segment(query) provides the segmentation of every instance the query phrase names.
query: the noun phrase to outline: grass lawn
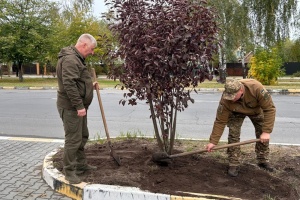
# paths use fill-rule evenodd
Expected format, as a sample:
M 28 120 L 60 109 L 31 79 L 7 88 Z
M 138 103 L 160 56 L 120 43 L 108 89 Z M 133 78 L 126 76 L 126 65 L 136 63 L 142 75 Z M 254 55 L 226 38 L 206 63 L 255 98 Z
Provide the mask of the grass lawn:
M 288 78 L 281 78 L 283 79 L 279 79 L 277 84 L 275 85 L 265 85 L 265 88 L 270 89 L 300 89 L 300 79 Z M 217 81 L 215 80 L 210 81 L 206 80 L 204 82 L 199 84 L 198 87 L 199 88 L 222 88 L 224 87 L 223 84 L 217 83 Z
M 3 76 L 0 80 L 0 87 L 57 87 L 57 79 L 50 76 L 46 76 L 38 78 L 24 77 L 24 81 L 22 82 L 21 83 L 17 77 L 12 77 Z M 268 89 L 300 89 L 300 79 L 288 78 L 281 78 L 278 80 L 278 84 L 274 85 L 264 86 Z M 103 78 L 99 78 L 98 81 L 101 89 L 102 88 L 112 88 L 116 86 L 117 85 L 121 85 L 120 81 L 115 81 Z M 209 81 L 207 80 L 202 83 L 199 84 L 197 88 L 223 88 L 224 86 L 215 80 Z M 236 77 L 239 78 L 241 77 Z
M 35 78 L 25 77 L 23 81 L 24 82 L 20 82 L 18 78 L 19 77 L 2 77 L 2 79 L 0 79 L 0 87 L 56 87 L 58 86 L 57 82 L 57 78 L 49 77 L 45 76 L 44 78 Z M 98 81 L 101 89 L 102 88 L 112 88 L 116 86 L 118 84 L 120 84 L 120 82 L 107 79 L 98 79 Z

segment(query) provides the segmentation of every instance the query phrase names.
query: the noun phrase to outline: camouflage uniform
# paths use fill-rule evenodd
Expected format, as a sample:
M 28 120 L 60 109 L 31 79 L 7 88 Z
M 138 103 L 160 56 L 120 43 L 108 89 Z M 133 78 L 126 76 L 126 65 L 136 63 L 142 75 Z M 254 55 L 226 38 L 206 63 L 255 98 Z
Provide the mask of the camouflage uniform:
M 256 138 L 260 138 L 260 136 L 263 132 L 270 133 L 272 132 L 274 124 L 276 110 L 270 95 L 260 82 L 252 79 L 244 79 L 239 81 L 235 80 L 228 80 L 225 86 L 225 90 L 219 103 L 216 117 L 210 138 L 210 142 L 216 145 L 218 143 L 226 125 L 229 127 L 228 143 L 234 143 L 240 141 L 241 126 L 246 116 L 248 116 L 253 124 L 255 129 Z M 255 147 L 258 163 L 264 163 L 268 162 L 269 147 L 269 143 L 265 143 L 257 142 Z M 230 166 L 238 166 L 240 154 L 241 154 L 240 147 L 230 147 L 227 152 Z M 243 96 L 235 102 L 231 101 L 235 96 L 237 91 L 239 91 L 242 86 L 244 89 Z

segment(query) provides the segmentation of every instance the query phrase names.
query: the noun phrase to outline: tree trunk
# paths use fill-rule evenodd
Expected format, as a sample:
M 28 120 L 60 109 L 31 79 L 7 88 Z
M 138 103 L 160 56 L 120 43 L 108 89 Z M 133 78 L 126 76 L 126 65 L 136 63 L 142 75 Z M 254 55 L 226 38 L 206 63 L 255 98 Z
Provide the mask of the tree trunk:
M 161 151 L 164 151 L 164 148 L 163 143 L 160 136 L 158 128 L 155 114 L 152 100 L 150 98 L 149 101 L 150 108 L 151 114 L 151 116 L 154 128 L 155 134 L 158 144 L 159 147 Z
M 224 59 L 224 57 L 220 44 L 218 48 L 219 48 L 219 78 L 218 82 L 224 84 L 226 81 L 226 59 Z
M 0 74 L 2 80 L 2 64 L 0 64 Z
M 168 152 L 170 156 L 172 154 L 174 145 L 175 136 L 176 132 L 177 116 L 177 109 L 175 109 L 174 118 L 173 116 L 173 112 L 174 108 L 172 108 L 171 127 L 170 126 L 171 131 L 170 140 L 169 152 Z M 178 103 L 178 96 L 176 100 L 176 106 Z
M 19 67 L 18 65 L 19 73 L 19 81 L 22 82 L 23 82 L 23 73 L 22 66 L 22 62 L 19 62 Z

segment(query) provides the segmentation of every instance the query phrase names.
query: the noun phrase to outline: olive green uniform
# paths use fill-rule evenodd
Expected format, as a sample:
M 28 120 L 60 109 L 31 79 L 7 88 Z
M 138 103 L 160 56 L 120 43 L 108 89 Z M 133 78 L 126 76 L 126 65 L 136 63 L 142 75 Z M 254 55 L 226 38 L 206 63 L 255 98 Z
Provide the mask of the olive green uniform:
M 93 84 L 90 72 L 88 70 L 85 64 L 85 60 L 75 47 L 71 46 L 62 49 L 59 53 L 57 67 L 58 88 L 57 95 L 57 105 L 58 111 L 63 122 L 65 134 L 64 156 L 63 158 L 64 170 L 74 171 L 76 167 L 80 168 L 82 166 L 86 165 L 86 158 L 84 152 L 84 147 L 88 139 L 89 135 L 87 124 L 87 114 L 83 117 L 77 116 L 77 111 L 84 108 L 87 110 L 93 99 Z
M 241 127 L 244 120 L 247 115 L 253 124 L 255 128 L 256 138 L 260 138 L 261 132 L 271 133 L 273 129 L 275 118 L 276 110 L 271 97 L 267 90 L 263 86 L 260 82 L 252 79 L 244 79 L 240 81 L 244 87 L 244 92 L 242 98 L 235 102 L 231 101 L 221 98 L 217 111 L 216 117 L 213 128 L 210 138 L 210 143 L 217 145 L 227 124 L 229 130 L 228 143 L 234 143 L 240 141 L 240 137 Z M 269 143 L 265 143 L 257 142 L 255 148 L 257 159 L 259 163 L 263 163 L 268 161 L 269 147 Z M 235 166 L 239 165 L 240 147 L 228 147 L 229 166 Z

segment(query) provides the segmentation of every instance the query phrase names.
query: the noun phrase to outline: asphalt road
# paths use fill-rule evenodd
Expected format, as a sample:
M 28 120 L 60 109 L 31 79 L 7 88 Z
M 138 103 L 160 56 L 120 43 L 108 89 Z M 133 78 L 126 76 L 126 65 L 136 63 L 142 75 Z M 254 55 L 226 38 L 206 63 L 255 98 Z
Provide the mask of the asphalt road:
M 0 90 L 0 136 L 18 136 L 35 137 L 58 138 L 64 138 L 64 133 L 62 123 L 56 108 L 56 90 Z M 154 136 L 153 128 L 148 105 L 144 102 L 138 102 L 138 106 L 119 105 L 119 101 L 123 96 L 123 91 L 115 90 L 102 90 L 100 91 L 108 127 L 111 136 L 117 136 L 129 134 L 135 134 L 145 136 Z M 207 92 L 202 92 L 198 94 L 194 93 L 191 95 L 195 100 L 194 104 L 190 103 L 188 108 L 183 112 L 178 112 L 177 131 L 177 137 L 185 138 L 208 139 L 214 122 L 216 111 L 221 94 L 220 92 L 211 93 Z M 300 144 L 300 137 L 299 133 L 300 127 L 300 119 L 299 115 L 300 105 L 300 95 L 285 95 L 273 94 L 272 96 L 277 110 L 275 126 L 271 138 L 272 143 Z M 96 93 L 95 93 L 93 102 L 88 112 L 88 121 L 90 133 L 90 138 L 105 138 L 105 133 L 99 108 Z M 246 118 L 242 130 L 241 140 L 251 139 L 255 137 L 254 129 L 249 119 Z M 226 140 L 228 130 L 226 128 L 221 139 Z

